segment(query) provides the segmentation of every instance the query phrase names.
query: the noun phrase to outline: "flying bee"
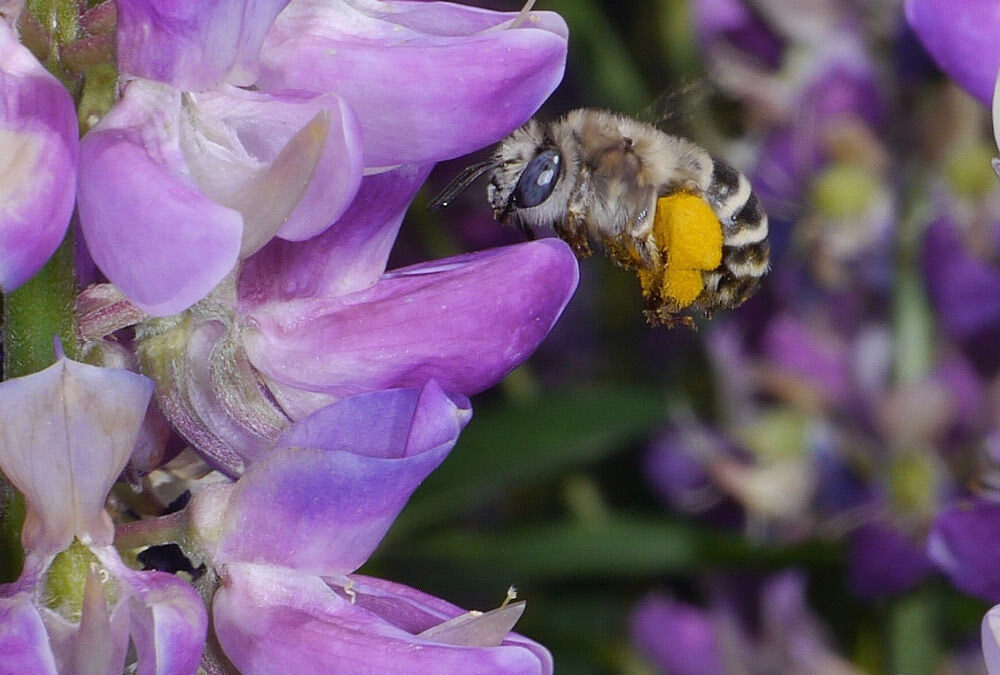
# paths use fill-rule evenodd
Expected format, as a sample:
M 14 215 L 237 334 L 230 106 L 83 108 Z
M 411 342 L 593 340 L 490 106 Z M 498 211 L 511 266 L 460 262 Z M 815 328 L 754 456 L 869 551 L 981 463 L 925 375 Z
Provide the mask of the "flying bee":
M 534 227 L 550 227 L 582 258 L 590 256 L 592 243 L 600 246 L 617 266 L 637 272 L 647 304 L 646 317 L 651 324 L 694 324 L 689 312 L 698 310 L 709 316 L 719 308 L 735 308 L 755 293 L 769 265 L 768 218 L 745 176 L 694 143 L 628 117 L 602 110 L 578 109 L 549 124 L 531 120 L 501 142 L 489 160 L 466 168 L 428 205 L 432 208 L 444 207 L 482 175 L 489 174 L 488 199 L 498 221 L 515 224 L 531 239 Z

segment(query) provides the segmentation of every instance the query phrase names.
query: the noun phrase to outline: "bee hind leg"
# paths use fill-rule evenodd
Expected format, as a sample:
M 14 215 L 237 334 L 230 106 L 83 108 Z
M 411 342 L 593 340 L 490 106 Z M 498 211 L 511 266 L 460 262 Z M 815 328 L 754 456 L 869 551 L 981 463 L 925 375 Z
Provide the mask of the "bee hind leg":
M 667 311 L 662 307 L 648 308 L 644 311 L 644 316 L 648 325 L 652 327 L 657 327 L 662 326 L 668 329 L 672 329 L 678 326 L 682 326 L 697 332 L 697 327 L 692 316 L 688 315 L 673 314 Z
M 582 229 L 578 227 L 574 227 L 566 222 L 561 222 L 555 224 L 553 229 L 559 238 L 566 242 L 570 246 L 577 258 L 581 259 L 589 257 L 592 253 L 589 243 Z

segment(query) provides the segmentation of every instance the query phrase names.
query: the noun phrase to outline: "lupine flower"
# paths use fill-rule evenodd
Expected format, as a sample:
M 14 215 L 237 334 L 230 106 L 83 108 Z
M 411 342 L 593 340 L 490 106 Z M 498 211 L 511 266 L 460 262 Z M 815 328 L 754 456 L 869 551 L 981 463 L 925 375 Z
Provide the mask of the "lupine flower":
M 0 19 L 0 157 L 0 263 L 0 291 L 10 292 L 32 277 L 50 257 L 64 237 L 74 205 L 79 147 L 76 115 L 72 99 L 63 85 L 42 66 L 28 50 L 21 45 L 7 23 Z
M 125 2 L 118 29 L 119 66 L 130 80 L 113 110 L 82 140 L 80 217 L 87 244 L 97 265 L 140 309 L 157 316 L 176 314 L 207 295 L 244 259 L 261 249 L 274 235 L 293 242 L 309 239 L 341 219 L 358 188 L 364 166 L 370 173 L 405 163 L 422 163 L 459 155 L 500 139 L 530 116 L 561 79 L 566 53 L 566 26 L 557 15 L 541 12 L 524 16 L 485 11 L 442 3 L 317 3 L 295 0 L 274 20 L 286 2 L 223 2 L 209 10 L 164 11 L 142 2 Z
M 638 650 L 665 672 L 681 675 L 721 675 L 728 672 L 756 673 L 808 673 L 816 675 L 847 675 L 860 672 L 836 655 L 822 625 L 809 610 L 805 598 L 806 578 L 796 571 L 786 571 L 764 581 L 755 592 L 759 596 L 753 606 L 759 608 L 759 614 L 750 618 L 750 624 L 740 616 L 736 601 L 726 592 L 736 590 L 735 584 L 715 583 L 715 597 L 710 609 L 704 609 L 657 594 L 650 594 L 636 605 L 630 618 L 631 637 Z
M 0 587 L 0 647 L 3 668 L 15 673 L 122 672 L 129 640 L 135 645 L 140 672 L 189 674 L 198 665 L 208 620 L 201 600 L 193 588 L 177 577 L 159 572 L 136 572 L 125 565 L 112 545 L 114 530 L 104 505 L 109 489 L 119 476 L 134 446 L 154 385 L 147 378 L 125 371 L 103 369 L 63 359 L 39 373 L 0 383 L 0 470 L 25 496 L 28 509 L 21 538 L 27 555 L 19 580 Z
M 369 556 L 417 485 L 445 458 L 471 414 L 466 398 L 447 395 L 432 381 L 420 389 L 383 390 L 348 398 L 318 411 L 288 429 L 268 455 L 251 466 L 236 483 L 211 485 L 195 493 L 189 506 L 195 544 L 219 579 L 212 601 L 213 629 L 225 656 L 243 672 L 314 671 L 318 665 L 339 673 L 441 673 L 551 673 L 551 657 L 543 647 L 509 632 L 523 606 L 514 606 L 475 617 L 448 603 L 397 584 L 352 574 Z
M 470 395 L 492 386 L 531 354 L 557 319 L 576 286 L 579 271 L 575 259 L 563 241 L 548 239 L 385 271 L 388 252 L 410 200 L 426 175 L 426 168 L 407 167 L 368 177 L 341 223 L 306 243 L 274 242 L 248 260 L 235 288 L 225 288 L 183 320 L 166 319 L 144 323 L 139 332 L 138 348 L 146 370 L 158 380 L 157 400 L 174 426 L 217 467 L 233 477 L 267 450 L 285 427 L 328 404 L 355 393 L 395 387 L 414 387 L 434 378 L 449 392 Z
M 997 72 L 1000 68 L 1000 42 L 996 39 L 1000 31 L 1000 5 L 990 0 L 906 0 L 906 18 L 926 49 L 942 69 L 959 84 L 984 104 L 988 105 L 992 99 Z
M 323 0 L 294 0 L 275 22 L 262 47 L 259 85 L 267 89 L 288 88 L 338 93 L 357 113 L 364 134 L 365 166 L 375 167 L 449 159 L 494 143 L 527 120 L 561 81 L 566 52 L 567 27 L 560 16 L 551 12 L 503 13 L 448 3 L 430 4 L 403 0 L 383 2 L 327 2 Z
M 304 240 L 323 230 L 343 214 L 361 182 L 362 162 L 360 133 L 354 113 L 337 96 L 299 92 L 250 92 L 231 85 L 244 82 L 256 68 L 256 50 L 282 2 L 260 11 L 241 2 L 220 3 L 212 13 L 191 7 L 192 15 L 159 15 L 143 2 L 124 3 L 118 31 L 120 65 L 128 77 L 130 67 L 165 80 L 130 79 L 112 110 L 84 138 L 81 145 L 80 218 L 89 251 L 102 271 L 142 309 L 157 316 L 177 313 L 203 297 L 232 272 L 238 260 L 253 254 L 275 235 Z M 199 41 L 211 37 L 211 49 Z M 188 39 L 173 41 L 178 33 Z

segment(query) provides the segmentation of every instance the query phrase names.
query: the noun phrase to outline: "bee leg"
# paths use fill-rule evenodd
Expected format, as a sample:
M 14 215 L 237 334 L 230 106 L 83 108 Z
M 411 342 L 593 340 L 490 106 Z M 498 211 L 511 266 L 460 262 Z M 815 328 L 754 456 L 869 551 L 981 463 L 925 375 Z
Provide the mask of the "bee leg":
M 554 230 L 558 236 L 570 246 L 577 258 L 581 259 L 589 257 L 592 253 L 589 243 L 582 228 L 575 225 L 576 221 L 571 217 L 554 225 Z
M 527 240 L 532 241 L 536 239 L 535 232 L 524 221 L 518 220 L 517 224 L 519 229 Z
M 697 331 L 697 326 L 690 315 L 677 315 L 671 313 L 662 307 L 648 308 L 644 311 L 644 316 L 648 325 L 652 327 L 664 326 L 668 329 L 672 329 L 678 326 L 683 326 L 692 330 Z

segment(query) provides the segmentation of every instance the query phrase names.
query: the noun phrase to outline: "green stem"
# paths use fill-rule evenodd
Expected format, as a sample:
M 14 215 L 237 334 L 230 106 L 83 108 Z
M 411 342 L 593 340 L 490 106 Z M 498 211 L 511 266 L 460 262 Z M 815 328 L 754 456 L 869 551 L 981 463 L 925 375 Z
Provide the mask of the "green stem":
M 25 284 L 4 297 L 3 310 L 4 338 L 4 380 L 40 371 L 55 362 L 53 337 L 58 336 L 68 357 L 77 358 L 74 304 L 76 293 L 75 270 L 75 238 L 71 231 L 48 262 L 39 273 Z

